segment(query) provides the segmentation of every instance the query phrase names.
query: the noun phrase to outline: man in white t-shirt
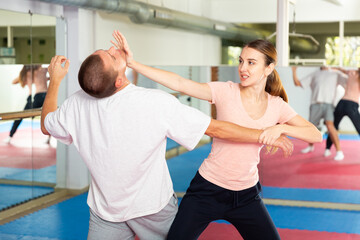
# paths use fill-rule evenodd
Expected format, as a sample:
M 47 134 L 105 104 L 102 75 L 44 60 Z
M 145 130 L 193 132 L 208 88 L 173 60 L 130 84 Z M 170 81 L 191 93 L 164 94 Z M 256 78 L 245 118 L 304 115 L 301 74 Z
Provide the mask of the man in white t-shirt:
M 296 72 L 296 67 L 292 67 L 293 75 L 293 79 L 295 86 L 299 86 L 304 88 L 309 87 L 311 88 L 311 97 L 310 114 L 309 121 L 316 126 L 320 125 L 319 124 L 322 118 L 328 130 L 329 136 L 332 138 L 337 151 L 336 155 L 333 159 L 338 161 L 343 159 L 344 155 L 340 148 L 339 141 L 334 141 L 333 138 L 337 137 L 337 131 L 334 125 L 334 103 L 336 92 L 337 86 L 340 85 L 345 86 L 347 79 L 347 75 L 337 70 L 331 69 L 327 67 L 323 66 L 320 69 L 312 73 L 301 79 L 298 78 Z M 304 149 L 302 149 L 302 153 L 308 153 L 314 151 L 314 147 L 313 144 L 309 144 L 309 146 Z M 330 152 L 325 150 L 324 156 L 329 156 Z
M 78 76 L 81 89 L 71 96 L 57 109 L 57 96 L 60 83 L 67 73 L 70 62 L 63 56 L 54 56 L 49 66 L 50 82 L 48 92 L 42 109 L 41 128 L 43 133 L 52 136 L 66 144 L 74 144 L 92 175 L 87 202 L 90 208 L 90 219 L 88 239 L 133 239 L 136 234 L 141 239 L 165 239 L 168 231 L 177 211 L 177 200 L 174 194 L 172 183 L 165 159 L 167 137 L 171 138 L 190 150 L 195 147 L 204 134 L 237 142 L 257 142 L 263 130 L 247 129 L 231 123 L 214 120 L 196 109 L 182 104 L 174 97 L 160 90 L 137 87 L 129 82 L 125 75 L 125 56 L 123 51 L 111 47 L 109 50 L 98 50 L 88 57 L 81 65 Z M 292 143 L 282 135 L 273 145 L 282 149 L 285 155 L 292 154 Z

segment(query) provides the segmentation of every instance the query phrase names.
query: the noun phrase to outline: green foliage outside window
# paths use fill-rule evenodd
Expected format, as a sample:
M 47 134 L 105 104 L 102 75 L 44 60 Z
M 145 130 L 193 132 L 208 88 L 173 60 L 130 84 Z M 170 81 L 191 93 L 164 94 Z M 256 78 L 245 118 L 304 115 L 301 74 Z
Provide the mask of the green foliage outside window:
M 343 66 L 346 67 L 360 67 L 360 37 L 345 37 L 343 41 Z M 338 37 L 329 37 L 326 42 L 325 49 L 325 56 L 327 65 L 333 66 L 337 66 L 340 65 L 340 38 Z
M 234 66 L 238 65 L 239 61 L 239 57 L 242 49 L 241 47 L 235 47 L 229 46 L 228 49 L 228 60 L 227 64 L 233 66 Z

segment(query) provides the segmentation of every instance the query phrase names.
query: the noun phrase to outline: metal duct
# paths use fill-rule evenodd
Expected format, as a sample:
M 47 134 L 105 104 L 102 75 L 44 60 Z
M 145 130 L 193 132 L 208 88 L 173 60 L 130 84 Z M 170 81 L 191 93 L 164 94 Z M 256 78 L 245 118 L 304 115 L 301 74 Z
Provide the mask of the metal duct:
M 207 18 L 189 14 L 149 4 L 128 0 L 37 0 L 39 1 L 63 5 L 67 5 L 90 9 L 103 10 L 110 12 L 124 13 L 128 15 L 132 22 L 140 24 L 146 23 L 198 32 L 210 34 L 218 36 L 234 44 L 243 45 L 243 44 L 256 39 L 264 39 L 271 34 L 271 32 L 249 28 L 230 23 L 214 20 Z M 321 48 L 308 38 L 296 37 L 290 37 L 289 42 L 291 51 L 307 53 L 317 53 Z

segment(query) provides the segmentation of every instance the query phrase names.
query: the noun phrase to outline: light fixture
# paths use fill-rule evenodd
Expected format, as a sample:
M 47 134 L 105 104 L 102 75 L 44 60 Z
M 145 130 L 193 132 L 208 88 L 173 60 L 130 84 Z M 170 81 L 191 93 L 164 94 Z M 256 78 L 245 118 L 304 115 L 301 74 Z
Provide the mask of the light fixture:
M 343 5 L 343 0 L 323 0 L 331 3 L 332 3 L 336 5 L 341 6 Z
M 296 23 L 295 18 L 296 14 L 295 7 L 296 0 L 291 0 L 293 1 L 292 4 L 294 4 L 293 22 L 293 27 L 292 32 L 289 32 L 289 37 L 293 37 L 304 38 L 311 40 L 313 42 L 318 46 L 320 45 L 318 41 L 311 35 L 306 34 L 296 33 Z M 275 36 L 276 36 L 276 32 L 273 33 L 267 37 L 267 41 Z M 338 0 L 333 0 L 336 1 Z

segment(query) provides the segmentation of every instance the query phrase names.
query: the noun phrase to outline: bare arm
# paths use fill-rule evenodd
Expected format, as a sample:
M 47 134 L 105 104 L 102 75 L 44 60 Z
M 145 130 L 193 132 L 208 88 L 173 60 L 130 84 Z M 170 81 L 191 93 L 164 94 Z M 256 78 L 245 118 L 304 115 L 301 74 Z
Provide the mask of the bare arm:
M 302 85 L 297 76 L 296 71 L 297 67 L 292 66 L 294 67 L 292 67 L 292 72 L 294 84 L 295 86 L 299 86 L 302 87 Z
M 311 143 L 321 142 L 322 140 L 322 135 L 320 131 L 311 123 L 299 115 L 297 115 L 285 124 L 282 126 L 284 127 L 283 134 L 302 140 L 306 142 Z
M 340 67 L 333 67 L 331 68 L 339 71 L 345 74 L 348 74 L 349 72 L 349 71 Z
M 69 60 L 68 60 L 63 56 L 54 56 L 52 59 L 50 64 L 48 68 L 50 76 L 50 81 L 49 86 L 44 102 L 42 109 L 41 118 L 41 131 L 46 135 L 50 135 L 48 131 L 46 129 L 44 125 L 44 121 L 48 113 L 53 112 L 57 109 L 57 104 L 58 92 L 60 84 L 63 78 L 64 78 L 68 71 L 69 65 Z M 64 62 L 65 62 L 65 66 L 63 67 L 60 65 Z
M 249 143 L 264 143 L 259 140 L 261 134 L 264 130 L 253 129 L 242 127 L 238 125 L 228 122 L 216 120 L 212 119 L 210 124 L 208 128 L 205 133 L 205 134 L 209 136 L 223 139 L 236 142 Z M 285 136 L 281 134 L 271 145 L 272 147 L 279 148 L 283 150 L 285 156 L 291 156 L 293 149 L 293 145 L 291 141 Z
M 190 96 L 209 101 L 211 100 L 211 91 L 209 86 L 205 83 L 200 83 L 181 77 L 181 76 L 171 72 L 159 69 L 144 65 L 133 60 L 127 65 L 132 68 L 139 73 L 150 79 L 171 89 L 185 94 Z
M 137 62 L 133 59 L 133 55 L 127 42 L 124 36 L 118 31 L 114 31 L 113 36 L 117 42 L 111 41 L 117 49 L 124 50 L 127 60 L 127 66 L 139 73 L 150 79 L 171 89 L 185 94 L 190 96 L 209 101 L 211 100 L 211 91 L 209 86 L 205 83 L 201 83 L 193 81 L 189 79 L 184 78 L 174 73 L 162 70 L 147 66 Z
M 20 83 L 20 77 L 15 78 L 12 82 L 12 84 L 16 84 Z
M 272 143 L 279 135 L 284 134 L 304 141 L 309 143 L 322 142 L 322 135 L 320 131 L 311 123 L 303 118 L 299 115 L 297 115 L 285 124 L 279 124 L 268 128 L 261 134 L 260 139 L 263 143 L 271 145 Z

